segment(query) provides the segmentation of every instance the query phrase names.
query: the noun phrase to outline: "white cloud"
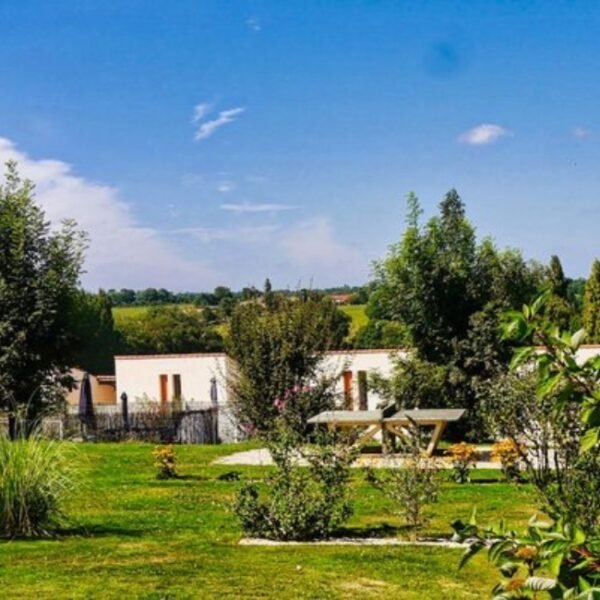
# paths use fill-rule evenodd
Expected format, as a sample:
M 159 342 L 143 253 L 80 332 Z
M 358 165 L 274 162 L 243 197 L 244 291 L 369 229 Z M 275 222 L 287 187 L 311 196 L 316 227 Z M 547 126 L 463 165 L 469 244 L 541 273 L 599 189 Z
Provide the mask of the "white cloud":
M 206 103 L 200 103 L 195 106 L 192 119 L 192 123 L 197 123 L 203 119 L 209 113 L 210 109 L 210 104 Z
M 264 225 L 241 227 L 210 227 L 196 226 L 177 229 L 168 232 L 174 235 L 188 235 L 204 243 L 211 243 L 217 241 L 233 241 L 245 243 L 251 242 L 266 242 L 271 235 L 279 229 L 279 225 Z
M 219 183 L 218 182 L 216 189 L 218 192 L 223 193 L 227 193 L 232 191 L 235 190 L 236 186 L 233 182 L 229 181 L 223 181 Z
M 585 139 L 591 137 L 592 133 L 593 132 L 589 129 L 581 127 L 576 127 L 572 130 L 572 134 L 575 138 L 580 139 Z
M 243 106 L 220 111 L 216 118 L 200 124 L 194 135 L 194 140 L 200 140 L 205 139 L 214 134 L 216 130 L 225 125 L 234 121 L 246 110 Z M 194 122 L 198 122 L 198 120 L 194 118 Z
M 323 270 L 337 273 L 335 278 L 340 281 L 349 280 L 358 280 L 367 276 L 368 266 L 364 258 L 359 251 L 348 244 L 336 240 L 334 232 L 329 220 L 323 217 L 319 217 L 299 224 L 286 231 L 280 240 L 280 245 L 292 263 L 304 270 L 304 275 L 310 278 L 317 272 L 322 274 Z
M 246 22 L 247 27 L 253 31 L 257 32 L 261 30 L 262 28 L 261 24 L 258 18 L 254 17 L 250 17 Z
M 122 200 L 116 188 L 86 179 L 73 173 L 71 165 L 59 160 L 36 160 L 17 148 L 13 141 L 0 137 L 0 162 L 15 159 L 22 176 L 31 179 L 35 184 L 36 201 L 42 205 L 49 220 L 54 224 L 66 218 L 74 218 L 90 237 L 90 245 L 86 257 L 84 284 L 88 287 L 144 287 L 152 285 L 180 289 L 198 289 L 210 287 L 219 281 L 218 275 L 202 263 L 188 260 L 179 255 L 175 248 L 159 237 L 159 233 L 152 228 L 139 225 L 132 213 L 131 206 Z
M 255 213 L 278 212 L 293 210 L 297 207 L 294 206 L 274 203 L 254 203 L 245 202 L 241 203 L 235 203 L 223 204 L 219 207 L 223 210 L 240 214 L 245 213 Z
M 471 145 L 483 145 L 493 143 L 502 137 L 511 136 L 512 132 L 498 125 L 492 124 L 481 124 L 461 134 L 458 139 L 459 142 Z

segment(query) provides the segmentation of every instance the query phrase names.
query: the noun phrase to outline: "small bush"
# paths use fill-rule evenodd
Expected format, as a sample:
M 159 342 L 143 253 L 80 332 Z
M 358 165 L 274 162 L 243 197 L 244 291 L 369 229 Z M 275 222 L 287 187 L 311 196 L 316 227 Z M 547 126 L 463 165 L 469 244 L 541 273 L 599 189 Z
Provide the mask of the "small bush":
M 414 428 L 413 434 L 407 442 L 406 449 L 409 453 L 398 466 L 385 472 L 376 473 L 373 469 L 367 470 L 367 481 L 389 498 L 397 506 L 397 511 L 405 520 L 411 531 L 411 539 L 416 541 L 418 533 L 428 522 L 428 517 L 425 510 L 429 504 L 436 502 L 440 486 L 440 480 L 435 461 L 422 453 L 419 432 Z
M 276 468 L 274 474 L 267 479 L 269 494 L 263 499 L 256 484 L 252 483 L 244 485 L 241 489 L 234 509 L 245 533 L 254 537 L 282 540 L 307 540 L 327 538 L 351 516 L 352 510 L 347 491 L 350 474 L 350 466 L 356 457 L 356 451 L 346 445 L 327 439 L 321 439 L 308 450 L 300 449 L 297 437 L 289 432 L 281 433 L 277 440 L 270 442 L 269 446 Z M 302 456 L 308 463 L 308 467 L 297 466 L 298 461 Z
M 72 478 L 64 452 L 64 446 L 59 442 L 44 440 L 34 434 L 27 438 L 20 438 L 12 441 L 0 434 L 0 536 L 12 538 L 19 537 L 30 537 L 46 535 L 56 526 L 64 515 L 62 507 L 65 496 L 72 490 Z
M 153 451 L 153 455 L 155 459 L 155 466 L 158 470 L 156 477 L 158 479 L 173 479 L 178 477 L 176 469 L 176 457 L 174 449 L 172 445 L 168 445 L 166 446 L 157 446 Z
M 451 445 L 446 452 L 451 459 L 453 466 L 453 478 L 456 483 L 465 483 L 470 482 L 470 469 L 474 467 L 477 459 L 477 451 L 476 447 L 465 442 Z
M 491 459 L 496 462 L 500 462 L 502 471 L 508 481 L 520 481 L 520 467 L 523 450 L 513 440 L 508 439 L 497 442 L 493 444 L 491 452 Z

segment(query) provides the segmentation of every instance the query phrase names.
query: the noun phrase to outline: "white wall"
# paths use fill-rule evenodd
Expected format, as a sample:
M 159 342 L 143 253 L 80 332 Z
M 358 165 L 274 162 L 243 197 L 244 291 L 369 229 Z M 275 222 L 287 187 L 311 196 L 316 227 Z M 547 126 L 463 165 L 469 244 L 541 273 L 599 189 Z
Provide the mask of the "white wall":
M 351 351 L 339 351 L 327 353 L 324 363 L 324 370 L 328 373 L 347 371 L 352 372 L 352 389 L 353 409 L 359 409 L 358 375 L 359 371 L 366 371 L 368 380 L 370 373 L 377 372 L 384 376 L 390 376 L 393 366 L 393 357 L 396 353 L 406 357 L 406 351 L 376 350 L 355 350 Z M 384 400 L 379 396 L 369 389 L 367 396 L 369 410 L 375 409 Z M 343 378 L 340 378 L 337 388 L 341 401 L 343 397 Z
M 181 379 L 181 389 L 182 397 L 185 402 L 210 404 L 210 395 L 211 379 L 216 377 L 219 403 L 227 403 L 227 391 L 224 385 L 227 359 L 224 354 L 191 354 L 136 356 L 115 356 L 115 370 L 117 386 L 117 400 L 119 404 L 122 392 L 127 392 L 130 406 L 145 396 L 154 401 L 160 401 L 160 374 L 168 375 L 168 396 L 169 402 L 173 396 L 173 375 L 178 374 Z

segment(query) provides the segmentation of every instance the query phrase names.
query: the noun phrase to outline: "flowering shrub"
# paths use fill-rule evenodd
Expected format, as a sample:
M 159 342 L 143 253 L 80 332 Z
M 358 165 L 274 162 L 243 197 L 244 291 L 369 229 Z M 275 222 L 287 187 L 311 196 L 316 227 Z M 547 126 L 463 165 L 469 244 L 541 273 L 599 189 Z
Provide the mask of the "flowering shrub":
M 165 446 L 156 446 L 153 451 L 153 455 L 155 459 L 154 465 L 158 470 L 156 477 L 159 479 L 172 479 L 177 478 L 176 465 L 176 457 L 174 449 L 172 445 L 167 445 Z
M 508 439 L 499 441 L 493 444 L 491 452 L 491 457 L 492 461 L 501 463 L 502 471 L 508 481 L 518 481 L 520 478 L 520 473 L 521 457 L 525 450 L 512 440 Z
M 276 467 L 275 472 L 267 479 L 268 495 L 262 497 L 255 483 L 246 484 L 240 490 L 234 509 L 245 533 L 252 536 L 280 540 L 308 540 L 328 537 L 352 515 L 352 509 L 348 495 L 348 486 L 350 475 L 350 466 L 357 456 L 356 450 L 328 436 L 321 437 L 314 446 L 307 448 L 300 446 L 298 435 L 281 424 L 277 438 L 273 437 L 269 443 L 269 448 Z M 299 466 L 298 459 L 304 459 L 309 467 Z
M 450 457 L 453 465 L 453 478 L 456 483 L 466 483 L 470 481 L 470 469 L 474 467 L 477 459 L 477 451 L 476 447 L 465 442 L 461 442 L 450 446 L 446 451 L 446 455 Z

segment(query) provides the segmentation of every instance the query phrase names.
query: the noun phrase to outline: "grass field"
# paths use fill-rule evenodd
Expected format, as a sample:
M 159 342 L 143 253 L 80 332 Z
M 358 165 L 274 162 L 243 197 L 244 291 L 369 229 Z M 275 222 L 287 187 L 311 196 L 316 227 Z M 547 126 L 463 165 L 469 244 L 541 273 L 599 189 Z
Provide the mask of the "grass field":
M 121 306 L 113 308 L 113 317 L 117 327 L 128 319 L 135 319 L 140 317 L 148 310 L 149 306 Z M 351 317 L 352 321 L 350 335 L 354 335 L 359 328 L 367 323 L 368 319 L 365 313 L 365 305 L 344 305 L 339 308 Z M 186 308 L 193 305 L 179 305 Z
M 209 464 L 217 456 L 244 449 L 248 445 L 176 447 L 180 472 L 188 478 L 164 482 L 155 479 L 150 444 L 82 444 L 71 447 L 80 482 L 78 490 L 67 508 L 72 521 L 58 539 L 0 542 L 0 587 L 2 598 L 87 598 L 137 598 L 152 599 L 207 598 L 346 598 L 461 599 L 486 598 L 496 576 L 482 556 L 459 573 L 456 568 L 461 551 L 438 548 L 400 547 L 239 547 L 240 531 L 229 507 L 241 482 L 219 480 L 219 476 L 233 468 Z M 533 492 L 527 487 L 489 481 L 497 472 L 475 472 L 482 482 L 467 485 L 445 484 L 438 504 L 434 506 L 429 533 L 448 534 L 451 519 L 467 516 L 476 505 L 481 522 L 506 518 L 509 523 L 524 524 L 533 511 Z M 357 471 L 354 484 L 355 514 L 348 526 L 350 533 L 389 532 L 403 524 L 390 514 L 390 505 L 374 490 L 364 484 Z M 259 467 L 240 467 L 242 481 L 263 477 L 267 469 Z

